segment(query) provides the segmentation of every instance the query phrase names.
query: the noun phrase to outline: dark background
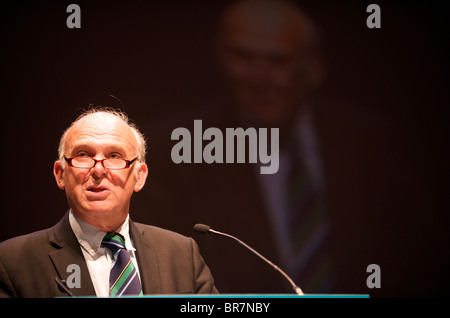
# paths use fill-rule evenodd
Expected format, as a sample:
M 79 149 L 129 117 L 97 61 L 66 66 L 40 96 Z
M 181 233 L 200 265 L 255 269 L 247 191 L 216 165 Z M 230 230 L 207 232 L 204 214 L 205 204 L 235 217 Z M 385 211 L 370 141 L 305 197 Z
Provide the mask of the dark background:
M 67 29 L 66 24 L 68 1 L 2 4 L 0 23 L 2 47 L 1 58 L 2 93 L 1 158 L 2 176 L 0 241 L 54 225 L 68 208 L 64 193 L 57 188 L 52 173 L 60 135 L 82 110 L 90 104 L 120 107 L 135 121 L 148 139 L 150 175 L 146 187 L 133 198 L 132 215 L 134 220 L 178 230 L 176 216 L 169 221 L 152 217 L 150 193 L 158 193 L 157 184 L 152 182 L 152 173 L 160 168 L 151 165 L 154 157 L 170 166 L 170 153 L 152 153 L 152 134 L 159 125 L 180 112 L 200 119 L 204 112 L 214 112 L 214 106 L 225 94 L 223 80 L 214 57 L 213 44 L 218 14 L 227 1 L 116 1 L 76 2 L 81 8 L 81 29 Z M 448 48 L 447 18 L 442 2 L 417 3 L 377 1 L 381 8 L 381 29 L 367 29 L 366 24 L 368 1 L 305 1 L 302 5 L 319 27 L 328 63 L 327 79 L 317 99 L 318 113 L 343 119 L 323 129 L 342 132 L 336 137 L 335 150 L 339 150 L 341 145 L 366 145 L 362 148 L 348 146 L 344 151 L 365 159 L 360 162 L 366 182 L 349 193 L 338 193 L 339 198 L 349 203 L 361 200 L 360 206 L 377 206 L 381 213 L 368 219 L 378 231 L 373 238 L 379 250 L 389 250 L 390 255 L 404 254 L 403 279 L 410 284 L 398 286 L 382 276 L 382 296 L 433 296 L 448 293 L 449 278 L 448 156 Z M 362 176 L 338 174 L 332 176 L 335 183 L 343 182 L 341 177 L 358 178 Z M 187 227 L 183 234 L 195 236 L 202 250 L 202 240 Z M 155 136 L 171 145 L 170 134 Z M 398 235 L 402 243 L 390 244 Z M 360 130 L 368 127 L 371 133 L 361 134 Z M 121 101 L 111 98 L 110 94 L 117 96 Z M 413 292 L 414 286 L 423 290 Z M 374 258 L 372 263 L 383 263 Z

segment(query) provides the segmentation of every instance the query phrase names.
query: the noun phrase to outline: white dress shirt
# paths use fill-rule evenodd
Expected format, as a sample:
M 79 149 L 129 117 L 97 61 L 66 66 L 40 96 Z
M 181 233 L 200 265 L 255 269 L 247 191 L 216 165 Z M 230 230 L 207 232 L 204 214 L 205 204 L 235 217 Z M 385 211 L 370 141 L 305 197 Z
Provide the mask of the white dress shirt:
M 101 246 L 102 239 L 107 233 L 79 219 L 70 210 L 69 217 L 69 223 L 79 243 L 89 271 L 90 277 L 94 287 L 97 296 L 102 297 L 109 297 L 109 280 L 112 261 L 112 257 L 111 253 L 108 249 Z M 124 222 L 115 232 L 120 233 L 125 239 L 125 248 L 129 253 L 137 272 L 140 278 L 138 265 L 136 260 L 135 249 L 133 246 L 129 233 L 129 215 Z

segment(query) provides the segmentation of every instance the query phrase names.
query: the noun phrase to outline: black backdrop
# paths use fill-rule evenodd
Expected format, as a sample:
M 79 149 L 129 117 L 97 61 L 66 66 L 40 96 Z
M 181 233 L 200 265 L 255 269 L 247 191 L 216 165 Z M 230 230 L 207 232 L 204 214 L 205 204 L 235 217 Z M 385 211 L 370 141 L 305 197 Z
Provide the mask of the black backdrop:
M 1 68 L 2 86 L 1 163 L 2 175 L 0 241 L 54 225 L 67 209 L 65 195 L 57 188 L 52 173 L 52 166 L 57 154 L 57 145 L 62 132 L 80 112 L 90 104 L 120 107 L 134 120 L 148 138 L 150 173 L 148 183 L 142 192 L 136 194 L 132 210 L 136 212 L 136 222 L 147 209 L 147 198 L 152 189 L 152 157 L 170 158 L 170 154 L 152 154 L 152 128 L 179 111 L 198 115 L 224 95 L 223 82 L 214 57 L 212 45 L 218 15 L 227 1 L 117 1 L 75 2 L 81 6 L 81 29 L 67 29 L 66 24 L 68 1 L 42 2 L 23 2 L 2 4 L 1 17 Z M 404 269 L 412 278 L 433 272 L 431 279 L 437 281 L 424 294 L 433 294 L 448 289 L 448 230 L 448 133 L 448 53 L 447 19 L 442 5 L 437 3 L 377 2 L 382 10 L 382 29 L 371 30 L 365 26 L 367 1 L 305 1 L 303 7 L 316 22 L 320 29 L 329 65 L 327 80 L 318 99 L 319 111 L 329 114 L 339 113 L 343 118 L 368 123 L 389 132 L 388 141 L 379 139 L 377 134 L 362 141 L 368 144 L 386 142 L 385 152 L 376 154 L 389 162 L 382 172 L 397 175 L 395 184 L 386 184 L 382 196 L 384 212 L 392 218 L 380 218 L 384 228 L 394 236 L 397 231 L 416 244 L 410 250 L 439 251 L 432 255 L 409 257 Z M 142 221 L 176 229 L 176 218 L 171 222 L 151 218 Z M 343 136 L 356 137 L 359 131 L 343 121 Z M 373 158 L 365 164 L 368 175 L 378 173 L 374 167 L 380 158 Z M 403 288 L 396 288 L 397 296 L 410 295 Z M 358 191 L 373 191 L 369 188 L 355 189 L 354 197 L 358 197 Z M 409 202 L 406 208 L 398 198 Z M 117 96 L 123 104 L 112 98 L 110 94 Z M 192 235 L 190 227 L 184 234 Z

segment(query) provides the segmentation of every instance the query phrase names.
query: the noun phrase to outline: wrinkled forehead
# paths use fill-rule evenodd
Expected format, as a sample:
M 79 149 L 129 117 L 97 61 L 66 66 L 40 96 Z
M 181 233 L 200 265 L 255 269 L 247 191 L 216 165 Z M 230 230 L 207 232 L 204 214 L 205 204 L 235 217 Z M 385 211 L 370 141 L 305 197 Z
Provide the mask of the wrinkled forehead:
M 112 149 L 124 152 L 124 155 L 135 156 L 137 151 L 137 142 L 136 137 L 132 129 L 121 119 L 111 114 L 105 113 L 95 113 L 86 116 L 77 121 L 70 129 L 67 135 L 65 146 L 66 152 L 70 153 L 78 148 L 86 147 L 93 151 L 101 149 L 103 150 Z

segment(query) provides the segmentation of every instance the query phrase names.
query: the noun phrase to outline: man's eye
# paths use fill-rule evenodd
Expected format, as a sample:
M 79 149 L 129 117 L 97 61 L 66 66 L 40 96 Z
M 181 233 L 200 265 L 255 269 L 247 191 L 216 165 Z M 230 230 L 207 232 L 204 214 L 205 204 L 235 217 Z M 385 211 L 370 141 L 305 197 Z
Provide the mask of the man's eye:
M 81 152 L 76 155 L 78 157 L 89 157 L 89 154 L 85 152 Z
M 113 153 L 109 155 L 109 158 L 116 159 L 122 158 L 123 157 L 119 154 L 117 153 Z

